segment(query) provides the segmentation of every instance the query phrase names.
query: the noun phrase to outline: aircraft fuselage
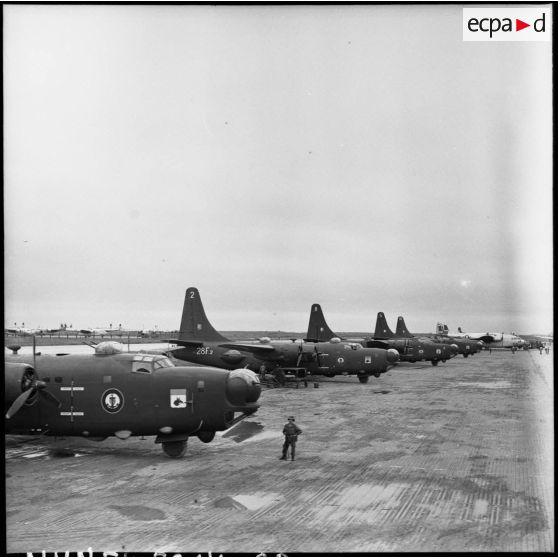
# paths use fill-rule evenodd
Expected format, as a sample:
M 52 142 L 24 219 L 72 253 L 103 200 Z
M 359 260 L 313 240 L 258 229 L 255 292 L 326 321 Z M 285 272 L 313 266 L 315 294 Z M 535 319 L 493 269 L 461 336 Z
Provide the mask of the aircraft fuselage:
M 126 353 L 115 355 L 81 355 L 37 358 L 35 373 L 42 385 L 4 425 L 8 433 L 40 433 L 63 436 L 106 437 L 112 435 L 124 438 L 133 435 L 158 435 L 163 442 L 168 436 L 179 436 L 223 430 L 235 423 L 235 413 L 247 415 L 256 411 L 259 406 L 256 402 L 261 390 L 256 376 L 247 371 L 229 371 L 182 366 L 173 366 L 167 358 L 150 355 L 135 355 Z M 6 410 L 25 389 L 24 372 L 32 366 L 17 362 L 6 362 L 5 380 L 6 384 Z M 43 388 L 60 403 L 59 407 L 41 393 Z M 165 361 L 171 365 L 166 368 Z
M 174 357 L 178 359 L 205 365 L 231 369 L 231 368 L 246 367 L 257 372 L 262 365 L 268 369 L 279 367 L 294 367 L 298 366 L 307 368 L 310 373 L 332 376 L 339 374 L 375 375 L 385 372 L 390 364 L 394 363 L 398 356 L 383 349 L 376 349 L 364 348 L 358 344 L 352 343 L 270 343 L 274 350 L 266 350 L 250 352 L 222 346 L 222 343 L 206 343 L 202 346 L 187 346 L 171 350 Z

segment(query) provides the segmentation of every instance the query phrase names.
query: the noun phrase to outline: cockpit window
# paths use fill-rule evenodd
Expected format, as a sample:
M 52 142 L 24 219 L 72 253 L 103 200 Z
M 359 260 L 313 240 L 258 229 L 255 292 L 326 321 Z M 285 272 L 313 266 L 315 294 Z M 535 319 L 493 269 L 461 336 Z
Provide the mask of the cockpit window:
M 163 368 L 174 367 L 174 363 L 168 358 L 167 357 L 163 357 L 154 361 L 154 369 L 156 370 L 160 368 Z
M 352 343 L 344 345 L 344 348 L 347 350 L 357 350 L 360 348 L 362 348 L 362 345 L 358 343 Z
M 132 365 L 132 372 L 141 373 L 151 373 L 155 370 L 171 367 L 174 367 L 173 362 L 167 357 L 156 355 L 138 354 L 133 356 Z
M 150 374 L 153 370 L 153 365 L 154 355 L 134 355 L 132 363 L 132 372 L 141 373 L 146 373 Z

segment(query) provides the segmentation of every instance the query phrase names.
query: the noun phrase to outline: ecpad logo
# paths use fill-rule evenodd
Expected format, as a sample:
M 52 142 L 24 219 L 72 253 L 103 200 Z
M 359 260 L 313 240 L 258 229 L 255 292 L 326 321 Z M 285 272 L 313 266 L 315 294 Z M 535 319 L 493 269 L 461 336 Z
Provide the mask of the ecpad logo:
M 550 7 L 530 8 L 463 8 L 463 41 L 551 41 L 552 12 Z

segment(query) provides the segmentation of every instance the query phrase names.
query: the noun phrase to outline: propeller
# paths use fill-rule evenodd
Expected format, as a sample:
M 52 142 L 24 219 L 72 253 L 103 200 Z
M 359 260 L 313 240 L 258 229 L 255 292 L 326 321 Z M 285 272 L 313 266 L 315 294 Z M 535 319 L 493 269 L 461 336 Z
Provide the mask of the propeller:
M 28 369 L 25 373 L 22 380 L 22 388 L 24 390 L 14 401 L 6 413 L 5 418 L 9 419 L 15 415 L 28 400 L 30 398 L 36 393 L 60 407 L 61 405 L 60 401 L 51 393 L 45 389 L 47 385 L 44 381 L 39 380 L 35 375 L 34 370 Z
M 302 359 L 303 354 L 303 350 L 302 343 L 300 343 L 298 349 L 298 354 L 296 363 L 296 367 L 298 368 Z
M 321 367 L 320 354 L 320 353 L 318 350 L 317 345 L 315 345 L 314 348 L 314 352 L 316 361 L 318 365 L 318 367 Z

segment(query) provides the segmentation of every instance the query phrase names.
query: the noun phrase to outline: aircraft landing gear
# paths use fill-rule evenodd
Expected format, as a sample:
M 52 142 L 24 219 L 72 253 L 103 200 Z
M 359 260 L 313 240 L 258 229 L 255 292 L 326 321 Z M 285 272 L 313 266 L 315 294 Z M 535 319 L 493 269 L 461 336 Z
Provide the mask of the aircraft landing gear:
M 181 441 L 162 442 L 162 448 L 166 455 L 173 458 L 177 458 L 181 457 L 185 454 L 187 445 L 187 440 L 179 440 Z
M 433 366 L 437 366 L 439 362 L 438 360 L 433 360 L 431 361 Z
M 469 355 L 466 353 L 464 353 L 463 356 L 465 358 L 467 358 Z
M 368 383 L 369 379 L 369 376 L 367 375 L 359 375 L 358 378 L 360 383 L 364 384 Z
M 201 431 L 197 433 L 198 438 L 204 443 L 209 443 L 214 439 L 215 435 L 215 431 Z

